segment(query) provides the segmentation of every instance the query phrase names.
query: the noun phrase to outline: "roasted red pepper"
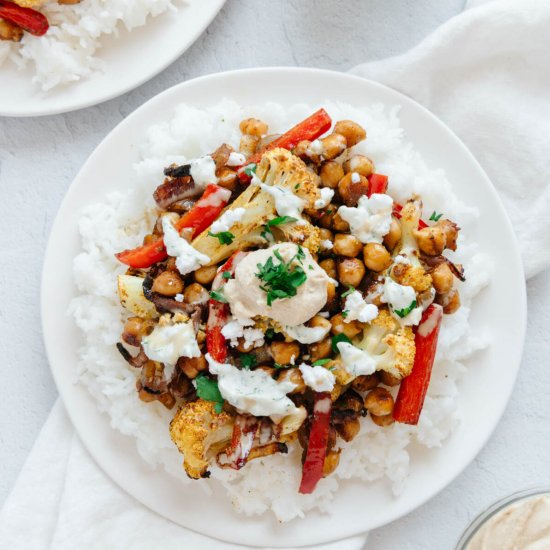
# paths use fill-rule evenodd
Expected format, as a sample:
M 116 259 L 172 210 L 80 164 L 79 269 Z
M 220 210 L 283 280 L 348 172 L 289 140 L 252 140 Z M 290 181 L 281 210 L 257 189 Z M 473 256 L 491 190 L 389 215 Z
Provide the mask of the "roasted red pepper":
M 211 225 L 212 223 L 219 215 L 228 202 L 230 197 L 230 192 L 227 190 L 214 184 L 209 184 L 206 188 L 202 196 L 195 204 L 191 210 L 185 214 L 176 222 L 174 226 L 178 232 L 185 228 L 193 228 L 193 236 L 199 234 Z M 116 256 L 119 261 L 134 268 L 147 268 L 160 261 L 166 259 L 167 254 L 162 237 L 152 243 L 118 253 Z
M 325 458 L 327 449 L 332 404 L 330 393 L 316 393 L 313 411 L 313 419 L 311 423 L 309 438 L 305 461 L 303 465 L 301 482 L 299 492 L 303 494 L 309 494 L 314 491 L 318 482 L 322 477 Z
M 373 194 L 384 194 L 387 192 L 388 184 L 388 176 L 374 173 L 367 178 L 369 182 L 369 186 L 367 195 L 370 197 Z
M 251 164 L 258 164 L 265 152 L 277 148 L 281 148 L 291 150 L 301 141 L 305 140 L 312 141 L 318 138 L 330 129 L 332 122 L 331 118 L 325 110 L 321 108 L 313 114 L 270 143 L 261 151 L 253 155 L 248 159 L 245 167 Z M 239 172 L 239 178 L 244 182 L 250 181 L 251 177 L 241 169 Z
M 422 410 L 430 379 L 436 351 L 439 332 L 443 314 L 443 308 L 437 304 L 431 304 L 424 313 L 415 333 L 415 342 L 416 350 L 414 363 L 412 371 L 401 383 L 393 411 L 393 418 L 398 422 L 415 425 L 417 424 Z
M 230 311 L 229 305 L 213 299 L 209 299 L 209 313 L 206 328 L 206 338 L 207 350 L 211 357 L 218 362 L 224 363 L 227 356 L 227 345 L 226 340 L 221 331 L 229 319 Z M 219 268 L 212 285 L 212 290 L 218 290 L 224 285 L 227 279 L 223 276 L 227 272 L 233 275 L 237 265 L 247 253 L 241 252 L 236 252 Z
M 49 24 L 47 18 L 41 13 L 31 8 L 22 7 L 10 1 L 0 0 L 0 18 L 4 19 L 20 27 L 24 30 L 36 36 L 42 36 L 49 30 Z

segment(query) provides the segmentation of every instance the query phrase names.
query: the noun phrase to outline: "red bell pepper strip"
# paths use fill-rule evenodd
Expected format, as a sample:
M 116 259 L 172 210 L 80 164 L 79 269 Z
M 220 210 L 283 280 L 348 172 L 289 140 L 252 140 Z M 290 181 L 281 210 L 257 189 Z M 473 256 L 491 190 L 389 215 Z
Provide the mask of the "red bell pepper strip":
M 4 0 L 0 0 L 0 18 L 4 19 L 20 27 L 24 30 L 36 36 L 42 36 L 49 30 L 49 24 L 47 18 L 41 13 L 31 8 L 23 7 L 18 5 L 13 2 Z
M 305 461 L 303 465 L 301 482 L 299 490 L 300 494 L 309 494 L 314 491 L 318 482 L 322 477 L 325 458 L 327 449 L 332 404 L 330 393 L 315 393 L 315 398 L 313 412 L 313 419 L 311 425 Z
M 229 319 L 230 311 L 229 305 L 213 299 L 208 301 L 209 313 L 206 326 L 206 337 L 207 351 L 213 359 L 220 363 L 224 363 L 227 356 L 227 345 L 226 340 L 221 331 Z M 237 265 L 244 257 L 247 254 L 243 252 L 237 252 L 232 255 L 218 270 L 216 277 L 213 282 L 212 289 L 217 290 L 225 284 L 226 280 L 223 275 L 226 271 L 233 275 Z
M 228 460 L 224 463 L 220 462 L 218 457 L 218 464 L 223 467 L 238 470 L 245 466 L 253 446 L 256 437 L 261 427 L 261 420 L 251 415 L 237 415 L 233 428 L 231 443 L 224 453 Z
M 443 314 L 443 308 L 437 304 L 431 304 L 424 313 L 420 323 L 416 329 L 415 338 L 416 353 L 412 372 L 401 383 L 393 411 L 393 419 L 399 422 L 413 425 L 417 424 L 422 410 L 430 379 L 436 351 L 439 332 Z
M 387 192 L 388 184 L 388 176 L 380 174 L 374 173 L 367 178 L 369 182 L 369 186 L 367 194 L 369 197 L 373 194 L 384 194 Z
M 332 124 L 332 120 L 325 110 L 321 108 L 309 117 L 299 123 L 282 135 L 270 143 L 261 151 L 253 155 L 247 160 L 247 164 L 239 172 L 239 178 L 246 183 L 252 178 L 243 172 L 247 165 L 259 163 L 264 153 L 276 148 L 281 148 L 289 150 L 294 149 L 299 142 L 304 140 L 313 141 L 329 130 Z
M 178 232 L 185 228 L 193 228 L 193 236 L 200 233 L 210 226 L 227 204 L 231 195 L 229 191 L 214 184 L 209 184 L 206 188 L 202 196 L 195 204 L 190 211 L 183 215 L 174 225 Z M 166 259 L 167 254 L 163 239 L 159 238 L 153 242 L 133 249 L 123 251 L 115 255 L 119 261 L 134 268 L 147 268 L 160 261 Z
M 399 219 L 401 216 L 401 212 L 403 207 L 399 204 L 394 202 L 393 207 L 393 216 L 394 216 Z M 429 226 L 428 225 L 428 224 L 421 219 L 420 218 L 418 226 L 418 229 L 423 229 Z

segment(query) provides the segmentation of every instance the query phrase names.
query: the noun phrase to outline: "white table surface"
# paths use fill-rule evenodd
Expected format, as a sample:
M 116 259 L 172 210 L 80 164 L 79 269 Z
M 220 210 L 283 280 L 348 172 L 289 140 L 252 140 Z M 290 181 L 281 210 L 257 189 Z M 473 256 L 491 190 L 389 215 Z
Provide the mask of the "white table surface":
M 183 80 L 218 71 L 252 66 L 294 65 L 346 70 L 365 60 L 379 59 L 406 51 L 443 22 L 462 10 L 462 0 L 285 0 L 230 0 L 209 29 L 182 58 L 153 80 L 134 91 L 102 105 L 66 115 L 31 119 L 0 119 L 0 345 L 3 391 L 0 400 L 0 504 L 8 494 L 57 395 L 44 353 L 39 320 L 39 286 L 44 247 L 60 201 L 83 162 L 101 140 L 118 122 L 154 95 Z M 463 528 L 478 511 L 502 495 L 530 485 L 550 483 L 550 469 L 545 459 L 550 455 L 550 433 L 547 420 L 550 416 L 550 377 L 545 376 L 550 304 L 550 272 L 534 278 L 528 285 L 530 314 L 526 349 L 518 384 L 502 422 L 482 453 L 448 489 L 408 517 L 371 533 L 368 549 L 435 550 L 452 549 Z

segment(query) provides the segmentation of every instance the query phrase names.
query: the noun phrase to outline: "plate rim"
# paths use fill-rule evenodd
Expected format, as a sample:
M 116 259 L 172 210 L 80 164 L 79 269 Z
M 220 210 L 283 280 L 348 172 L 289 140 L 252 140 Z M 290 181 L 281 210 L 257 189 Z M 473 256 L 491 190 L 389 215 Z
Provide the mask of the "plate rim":
M 511 238 L 509 243 L 510 251 L 515 258 L 519 285 L 517 290 L 520 308 L 519 317 L 515 319 L 515 331 L 519 336 L 519 345 L 516 350 L 513 375 L 506 392 L 500 401 L 490 429 L 484 435 L 481 441 L 468 453 L 468 457 L 436 491 L 407 507 L 390 519 L 369 528 L 374 529 L 398 520 L 420 507 L 440 493 L 466 469 L 485 446 L 497 427 L 508 404 L 515 385 L 521 362 L 524 347 L 527 324 L 527 307 L 525 277 L 518 242 L 511 222 L 492 182 L 475 157 L 458 136 L 440 119 L 425 107 L 406 95 L 381 83 L 355 75 L 323 69 L 280 66 L 242 69 L 215 73 L 205 75 L 174 85 L 146 101 L 106 135 L 89 156 L 73 180 L 61 203 L 51 228 L 44 257 L 41 287 L 41 318 L 44 342 L 51 372 L 63 401 L 65 402 L 61 384 L 53 367 L 51 343 L 46 339 L 49 333 L 44 314 L 47 276 L 46 272 L 52 256 L 54 247 L 52 236 L 60 220 L 60 214 L 75 191 L 75 184 L 94 161 L 96 155 L 101 154 L 104 145 L 113 135 L 124 131 L 125 127 L 132 123 L 132 119 L 155 104 L 161 105 L 165 98 L 173 94 L 178 94 L 180 90 L 201 81 L 222 79 L 228 76 L 239 76 L 249 74 L 288 72 L 301 73 L 354 80 L 364 85 L 373 86 L 389 96 L 388 100 L 403 105 L 407 104 L 429 116 L 434 123 L 451 138 L 467 157 L 481 177 L 485 180 L 494 205 L 498 207 Z M 67 409 L 71 421 L 86 448 L 100 468 L 120 487 L 134 498 L 151 509 L 148 504 L 140 500 L 113 478 L 81 435 L 77 426 L 81 422 L 75 420 L 73 412 Z M 335 536 L 322 537 L 316 536 L 314 543 L 328 542 L 365 533 L 365 528 L 358 527 Z M 240 544 L 253 544 L 250 540 L 241 538 L 226 538 L 200 531 L 195 531 L 206 536 Z M 312 545 L 312 542 L 292 543 L 296 546 Z M 193 531 L 193 527 L 183 526 Z M 98 415 L 103 414 L 97 409 Z
M 0 106 L 0 117 L 25 118 L 52 116 L 69 113 L 98 105 L 119 97 L 136 89 L 157 76 L 183 55 L 198 39 L 205 31 L 223 8 L 227 0 L 209 0 L 213 4 L 211 12 L 188 34 L 190 38 L 177 48 L 149 73 L 144 73 L 122 87 L 86 100 L 68 102 L 66 107 L 43 109 L 38 108 L 30 111 L 24 111 L 17 109 L 11 109 Z M 70 87 L 94 78 L 93 74 L 80 81 L 62 86 L 60 90 L 70 90 Z M 157 18 L 149 15 L 146 24 L 136 29 L 142 28 Z M 185 10 L 186 6 L 182 5 L 177 10 Z M 39 105 L 43 102 L 39 99 L 36 103 Z M 35 86 L 30 81 L 29 86 Z M 101 53 L 97 56 L 101 59 Z M 55 93 L 54 89 L 49 93 Z M 142 103 L 136 110 L 142 107 Z M 168 13 L 164 12 L 161 17 Z

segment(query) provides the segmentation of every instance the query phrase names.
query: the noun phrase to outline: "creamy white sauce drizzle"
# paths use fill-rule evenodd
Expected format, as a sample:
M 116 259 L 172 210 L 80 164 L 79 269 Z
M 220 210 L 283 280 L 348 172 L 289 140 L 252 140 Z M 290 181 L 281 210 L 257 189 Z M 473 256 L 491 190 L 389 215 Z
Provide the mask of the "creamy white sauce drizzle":
M 184 275 L 193 271 L 210 262 L 210 258 L 195 249 L 184 239 L 180 236 L 168 217 L 164 216 L 162 219 L 162 224 L 164 235 L 164 242 L 168 255 L 172 256 L 176 258 L 176 266 L 179 272 Z
M 355 377 L 362 375 L 368 375 L 374 373 L 376 369 L 376 360 L 366 352 L 351 344 L 346 342 L 338 342 L 337 347 L 341 356 L 343 367 L 349 374 Z
M 212 223 L 210 231 L 215 234 L 222 232 L 226 232 L 230 230 L 233 225 L 241 220 L 246 212 L 244 208 L 240 208 L 230 209 L 225 211 L 222 216 Z
M 204 156 L 190 162 L 190 173 L 196 186 L 203 187 L 210 183 L 217 183 L 218 179 L 216 175 L 216 165 L 211 156 Z
M 292 338 L 303 344 L 310 344 L 318 342 L 324 338 L 330 331 L 331 327 L 310 327 L 303 325 L 291 326 L 285 326 L 284 331 Z
M 303 363 L 298 367 L 302 375 L 305 384 L 315 391 L 320 392 L 332 391 L 336 380 L 332 372 L 322 366 L 311 366 Z

